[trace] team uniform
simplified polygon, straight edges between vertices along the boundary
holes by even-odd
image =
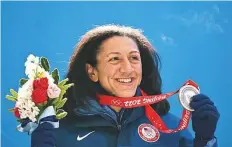
[[[188,129],[179,132],[170,134],[159,132],[149,121],[145,115],[144,108],[140,107],[132,109],[124,109],[117,113],[113,111],[110,107],[106,106],[99,105],[95,100],[91,100],[91,111],[86,111],[81,109],[77,109],[76,112],[77,116],[76,121],[72,124],[61,124],[59,129],[56,130],[56,147],[193,147],[193,138]],[[161,117],[164,122],[168,128],[174,128],[178,125],[179,119],[171,113],[167,113],[167,114]],[[207,147],[216,147],[217,145],[216,140],[213,140],[208,143]]]
[[[129,109],[121,109],[118,113],[116,112],[108,106],[99,104],[95,99],[91,98],[87,98],[89,103],[89,109],[76,108],[75,111],[76,116],[72,123],[65,123],[61,120],[59,128],[52,130],[55,139],[47,139],[43,144],[42,139],[39,144],[32,144],[32,147],[53,147],[53,145],[49,145],[48,141],[54,142],[56,147],[204,147],[196,144],[201,144],[202,140],[195,140],[194,146],[194,139],[188,129],[183,130],[176,133],[163,133],[158,131],[150,122],[147,118],[144,111],[144,107],[140,107]],[[175,129],[178,125],[180,119],[171,113],[167,113],[166,115],[161,116],[162,119],[166,126],[171,129]],[[216,139],[212,139],[207,143],[206,147],[217,147],[217,143]]]

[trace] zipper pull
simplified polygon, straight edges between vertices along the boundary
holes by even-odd
[[[117,125],[118,130],[121,130],[121,125]]]

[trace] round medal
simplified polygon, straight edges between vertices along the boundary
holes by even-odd
[[[190,104],[192,96],[199,94],[200,92],[197,88],[191,85],[186,85],[182,87],[181,87],[179,91],[179,100],[182,106],[186,109],[190,111],[194,111],[195,110],[191,108],[189,104]]]

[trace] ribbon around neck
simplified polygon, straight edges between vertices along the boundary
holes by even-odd
[[[118,106],[116,107],[128,108],[132,108],[144,106],[145,108],[145,113],[150,122],[152,123],[154,127],[155,127],[160,131],[164,133],[174,133],[183,130],[188,126],[191,114],[191,111],[190,111],[186,109],[183,110],[182,117],[180,121],[179,126],[175,129],[168,129],[164,122],[163,122],[161,118],[157,113],[150,105],[151,104],[157,103],[166,99],[175,94],[179,92],[179,88],[177,91],[171,92],[165,94],[153,95],[148,96],[143,90],[141,90],[142,96],[132,97],[127,98],[123,98],[105,95],[97,94],[97,98],[98,98],[100,104]],[[195,88],[199,89],[198,85],[194,82],[191,80],[187,80],[183,85],[183,86],[188,85],[194,86]]]

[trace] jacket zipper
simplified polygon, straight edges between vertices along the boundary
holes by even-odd
[[[122,124],[122,118],[125,111],[125,109],[121,110],[123,111],[121,115],[120,114],[119,123],[120,123],[119,125],[117,121],[117,127],[120,132],[122,126],[121,122]]]

